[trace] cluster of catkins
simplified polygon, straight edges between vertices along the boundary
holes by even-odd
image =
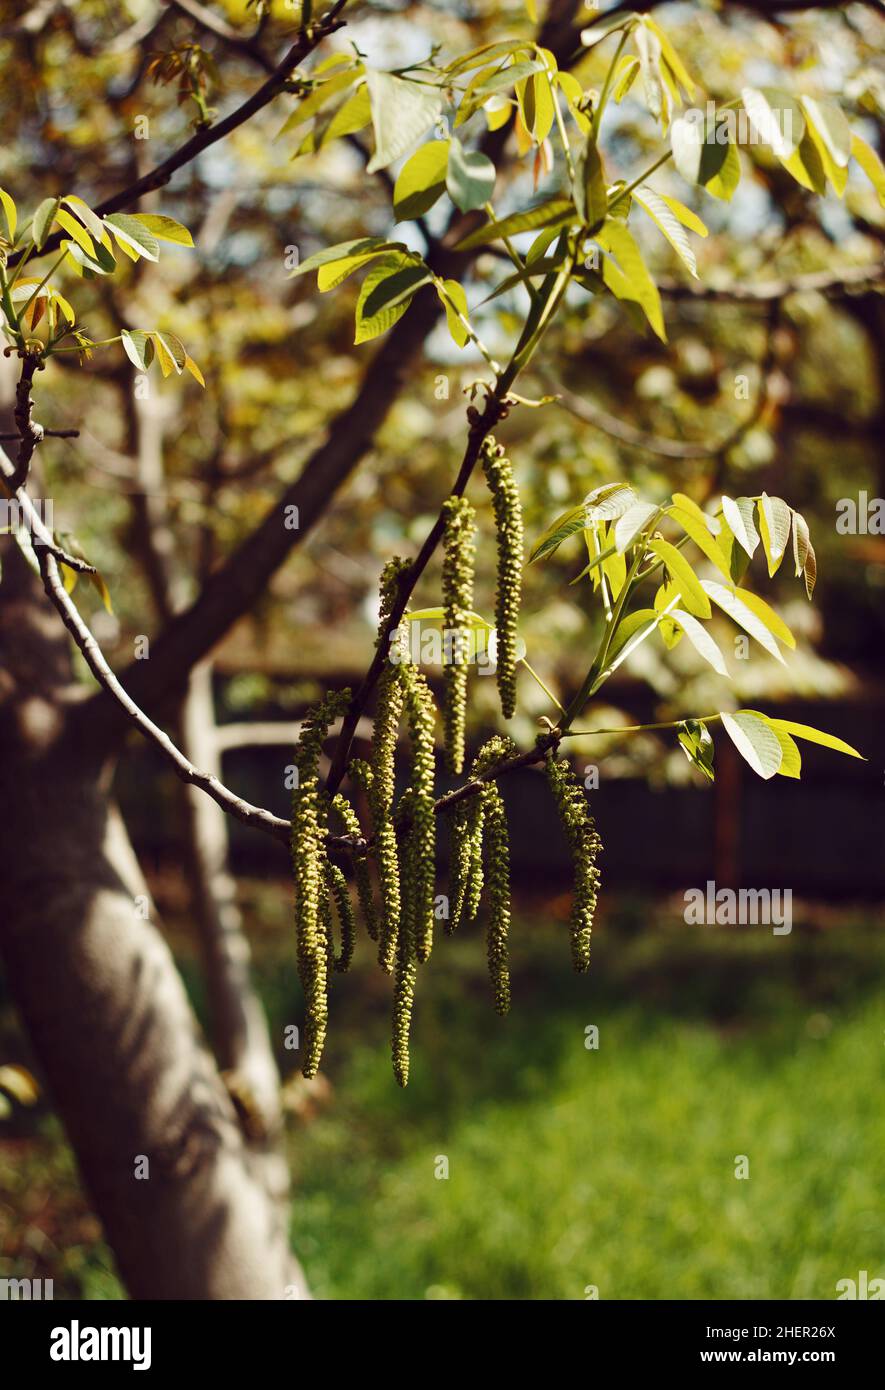
[[[306,1003],[303,1073],[310,1078],[317,1072],[326,1035],[330,974],[348,969],[355,946],[355,918],[345,873],[329,856],[327,841],[333,816],[351,842],[349,853],[360,910],[383,972],[393,975],[392,1057],[396,1080],[405,1087],[409,1073],[409,1035],[418,965],[427,962],[432,950],[436,900],[435,702],[427,679],[411,661],[404,630],[388,631],[399,580],[408,563],[394,558],[382,572],[378,643],[390,641],[390,658],[379,681],[370,759],[354,759],[348,768],[351,785],[364,795],[372,831],[365,839],[356,810],[341,792],[330,798],[319,782],[319,758],[329,728],[350,706],[350,690],[330,693],[307,714],[295,755],[298,776],[292,799],[292,854],[295,888],[297,961]],[[510,852],[505,807],[495,779],[497,770],[518,752],[510,739],[495,735],[476,754],[464,794],[451,800],[450,886],[446,933],[476,919],[484,895],[487,906],[487,953],[496,1011],[503,1016],[509,1009]],[[452,496],[444,506],[443,603],[447,647],[444,668],[444,745],[449,769],[460,774],[464,763],[475,522],[473,509],[464,497]],[[513,715],[516,696],[517,632],[523,552],[523,529],[518,494],[509,461],[490,437],[482,447],[481,460],[493,499],[497,536],[497,680],[504,715]],[[600,846],[582,787],[567,765],[546,753],[546,774],[572,851],[575,881],[571,926],[573,964],[586,970],[598,881],[596,859]],[[406,723],[412,753],[408,786],[396,796],[395,754],[402,721]],[[369,871],[370,855],[377,869],[378,904]],[[333,914],[339,920],[340,948],[334,946]]]

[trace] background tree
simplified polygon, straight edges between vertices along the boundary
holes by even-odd
[[[806,502],[782,476],[778,434],[803,429],[794,377],[813,334],[863,334],[871,345],[868,379],[843,384],[861,450],[875,427],[881,324],[878,263],[880,167],[866,146],[843,149],[844,128],[814,73],[792,80],[815,39],[806,19],[768,25],[766,6],[727,7],[721,19],[699,11],[677,36],[679,52],[719,107],[753,112],[768,143],[722,144],[727,163],[694,174],[721,195],[742,163],[760,206],[741,230],[729,224],[729,201],[679,191],[714,222],[702,289],[690,287],[697,214],[638,194],[629,221],[650,210],[667,240],[641,242],[653,264],[675,253],[660,280],[624,262],[626,185],[664,153],[677,103],[693,95],[660,32],[618,7],[606,42],[580,43],[588,18],[574,5],[553,6],[534,42],[531,22],[518,12],[464,21],[420,9],[421,53],[394,17],[377,42],[402,45],[401,56],[352,57],[340,12],[293,29],[291,16],[211,10],[187,1],[108,19],[102,7],[41,7],[7,23],[4,61],[12,72],[3,181],[23,214],[41,206],[35,249],[48,256],[68,240],[55,299],[26,266],[13,286],[23,247],[7,221],[9,312],[19,329],[8,483],[56,500],[56,548],[36,546],[44,585],[103,690],[91,693],[20,549],[6,546],[1,590],[5,666],[2,793],[8,806],[6,970],[128,1286],[135,1295],[273,1297],[294,1284],[280,1213],[286,1182],[273,1148],[279,1121],[275,1069],[224,867],[223,832],[211,802],[285,842],[289,824],[210,781],[219,768],[207,659],[239,619],[255,614],[271,634],[294,592],[300,625],[323,630],[369,594],[391,549],[389,510],[402,510],[414,559],[393,603],[390,632],[443,537],[445,496],[464,491],[487,436],[504,418],[533,540],[566,503],[601,554],[637,498],[622,487],[615,510],[588,516],[630,454],[630,483],[656,503],[686,488],[703,500],[724,490]],[[109,796],[112,768],[134,722],[184,777],[194,898],[226,1087],[200,1039],[167,948],[137,907],[147,894]],[[604,635],[592,680],[568,658],[559,552],[548,574],[529,572],[523,634],[575,718],[609,657],[617,624],[591,619]],[[869,65],[877,23],[861,5],[825,22],[847,80],[851,125],[875,140],[880,101]],[[356,290],[350,279],[322,312],[306,278],[287,279],[293,253],[375,236],[356,256],[384,255]],[[118,620],[104,623],[113,678],[59,581],[74,574],[71,534],[108,582]],[[471,127],[448,130],[444,177],[431,139],[393,203],[413,220],[402,246],[390,246],[392,170],[442,114],[482,82]],[[660,548],[655,507],[624,547],[590,570],[604,606],[629,595],[617,568],[626,549],[638,572],[657,557],[678,587],[681,565]],[[519,222],[494,237],[477,225],[494,186],[495,216],[566,194],[550,238],[533,248],[545,278],[531,281]],[[488,372],[526,323],[526,280],[532,283],[526,344],[550,327],[525,394],[559,393],[558,405],[512,407],[515,371]],[[128,347],[55,355],[45,375],[30,372],[39,306],[59,347],[70,345],[67,290],[93,344],[129,331]],[[387,657],[382,643],[332,750],[329,786],[337,789]],[[759,43],[810,105],[740,95]],[[536,716],[560,724],[543,690],[507,728],[524,754],[538,759]],[[197,252],[155,259],[159,212],[195,228]],[[446,319],[473,375],[491,380],[465,428],[460,358],[441,336]],[[523,46],[490,59],[502,73],[456,65],[469,48],[514,34]],[[305,542],[322,516],[330,556],[348,556],[317,584]],[[357,538],[336,497],[362,480],[369,522]],[[662,291],[674,346],[654,340],[616,301],[637,304],[663,338]],[[490,724],[492,683],[475,682],[470,729]],[[606,180],[593,138],[606,102],[611,130]],[[477,570],[476,611],[493,612],[491,564]],[[390,326],[373,357],[350,343],[354,299],[359,338]],[[44,443],[32,421],[81,433],[73,446]],[[178,382],[184,343],[209,392]],[[78,205],[54,203],[69,188],[110,224],[97,232]],[[95,276],[104,253],[136,260],[124,276]],[[375,42],[370,8],[353,17],[358,46]],[[691,132],[677,125],[679,169],[691,172]],[[514,284],[477,315],[465,307],[511,278]],[[816,409],[837,413],[843,397],[826,381]],[[82,149],[102,148],[101,175],[83,168]],[[492,499],[479,498],[481,535],[491,536]],[[826,179],[845,202],[819,213]],[[289,739],[290,729],[240,733],[240,738]],[[132,1181],[140,1155],[151,1158],[151,1180]],[[795,146],[784,133],[783,111],[796,109]],[[704,732],[682,729],[697,763]],[[821,482],[811,460],[803,486],[812,494]],[[588,27],[592,41],[609,30],[608,15]],[[156,391],[158,365],[179,389]],[[562,122],[572,143],[551,147]]]

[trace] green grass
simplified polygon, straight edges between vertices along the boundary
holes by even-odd
[[[561,967],[562,943],[540,942],[517,982],[514,1014],[504,1022],[492,1016],[474,969],[479,943],[444,943],[422,986],[411,1085],[401,1094],[391,1081],[378,1019],[347,1000],[332,1021],[334,1104],[293,1139],[293,1239],[318,1298],[582,1299],[591,1284],[603,1299],[834,1298],[839,1278],[885,1274],[880,1167],[885,1135],[881,937],[833,931],[783,939],[687,934],[683,927],[619,944],[608,930],[598,946],[592,975],[576,981]],[[586,1024],[599,1027],[599,1050],[584,1048]],[[749,1180],[734,1177],[739,1154],[749,1158]],[[433,1176],[440,1154],[448,1159],[449,1179]]]
[[[586,977],[570,973],[562,901],[520,915],[513,932],[514,1007],[505,1021],[491,1011],[482,940],[473,932],[439,943],[419,978],[411,1084],[402,1093],[391,1076],[388,1048],[389,982],[371,965],[369,944],[361,940],[354,974],[335,978],[327,1053],[320,1085],[288,1084],[302,1117],[290,1122],[288,1140],[293,1177],[292,1239],[317,1297],[355,1299],[582,1299],[591,1284],[603,1299],[834,1298],[841,1278],[885,1275],[885,1227],[880,1178],[885,1129],[881,1092],[885,1062],[885,934],[872,923],[841,916],[797,923],[792,936],[775,938],[761,929],[690,929],[652,904],[612,904],[594,936],[594,963]],[[119,1298],[108,1252],[77,1185],[73,1162],[53,1117],[45,1111],[0,1134],[0,1242],[17,1269],[56,1278],[56,1297]],[[276,1039],[301,1016],[285,893],[266,891],[250,910],[260,985]],[[185,948],[182,967],[199,1007],[199,976]],[[0,1040],[13,1056],[9,1012],[0,1016]],[[585,1048],[585,1028],[599,1028],[599,1050]],[[749,1158],[749,1180],[734,1177],[739,1154]],[[448,1179],[434,1177],[440,1155],[448,1160]],[[281,1064],[291,1075],[296,1055],[280,1051]]]

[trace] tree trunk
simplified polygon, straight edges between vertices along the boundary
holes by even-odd
[[[305,1295],[303,1280],[288,1250],[285,1215],[256,1170],[231,1102],[198,1027],[170,951],[150,917],[149,898],[120,818],[107,799],[108,773],[92,763],[69,683],[68,645],[16,550],[6,544],[0,610],[0,817],[4,887],[0,942],[7,978],[128,1290],[135,1298],[278,1299]]]

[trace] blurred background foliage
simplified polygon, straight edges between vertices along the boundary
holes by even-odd
[[[811,749],[811,776],[731,836],[775,846],[810,804],[823,824],[798,857],[837,864],[857,835],[870,847],[828,904],[805,900],[792,936],[687,929],[666,890],[675,885],[644,836],[674,842],[710,817],[711,797],[677,749],[655,737],[572,746],[602,770],[595,811],[606,838],[606,782],[626,778],[619,869],[605,905],[591,980],[572,980],[565,966],[566,870],[544,879],[527,846],[515,946],[515,1012],[501,1025],[486,1002],[480,941],[445,942],[422,985],[415,1034],[415,1080],[403,1095],[391,1083],[386,1053],[386,983],[361,969],[339,989],[326,1076],[311,1088],[289,1077],[294,1241],[319,1296],[578,1298],[594,1283],[603,1297],[826,1297],[859,1267],[882,1273],[881,1198],[874,1179],[882,1143],[882,917],[868,904],[881,874],[882,662],[885,537],[835,532],[838,499],[885,495],[885,313],[881,296],[807,293],[747,302],[690,295],[681,264],[659,236],[643,245],[665,287],[669,345],[639,334],[617,307],[576,293],[519,390],[530,398],[565,390],[585,420],[561,403],[515,411],[502,429],[522,491],[529,538],[592,487],[624,476],[654,501],[681,489],[702,500],[718,491],[781,494],[809,520],[821,573],[813,607],[784,568],[766,589],[800,640],[786,664],[730,659],[734,696],[686,649],[649,651],[620,672],[595,723],[674,718],[726,704],[840,703],[827,722],[870,756],[869,764],[826,772]],[[64,499],[65,524],[108,579],[114,612],[81,584],[77,599],[119,667],[159,622],[137,524],[151,497],[162,506],[182,598],[256,525],[353,395],[369,354],[352,346],[355,281],[320,297],[310,277],[287,279],[286,255],[392,229],[389,192],[352,141],[293,162],[294,139],[276,136],[294,99],[285,95],[141,204],[186,222],[198,245],[101,281],[65,285],[95,340],[141,325],[174,330],[187,344],[208,382],[152,378],[150,400],[134,406],[131,367],[117,344],[82,366],[62,357],[39,380],[38,419],[81,437],[44,446],[45,495]],[[484,364],[435,332],[363,464],[215,656],[218,720],[297,718],[324,685],[357,679],[373,648],[377,573],[391,553],[414,555],[454,475],[464,439],[464,393]],[[25,208],[68,190],[94,201],[127,184],[187,138],[198,107],[147,76],[149,58],[198,41],[216,61],[204,100],[222,116],[263,80],[261,63],[177,6],[134,0],[31,5],[10,0],[0,22],[0,181]],[[709,95],[728,101],[748,81],[812,82],[837,96],[856,128],[883,149],[882,17],[865,4],[812,9],[771,24],[751,6],[670,4],[657,13]],[[661,170],[656,186],[691,203],[711,228],[697,252],[702,285],[726,290],[879,262],[885,215],[868,183],[852,177],[843,202],[806,193],[758,146],[743,150],[744,177],[732,204],[715,203]],[[46,1099],[5,1121],[0,1144],[0,1237],[5,1260],[57,1279],[57,1296],[120,1297],[98,1226],[78,1190],[72,1161]],[[392,3],[354,3],[326,51],[357,44],[373,63],[392,69],[442,44],[449,53],[532,27],[521,4]],[[526,571],[523,632],[532,663],[560,695],[573,690],[586,666],[594,627],[577,548],[563,547],[552,562]],[[152,757],[134,750],[118,776],[127,817],[197,1002],[201,996],[176,856],[177,814]],[[279,857],[240,884],[260,987],[277,1037],[300,1008],[288,929],[288,891]],[[629,176],[658,141],[643,107],[629,98],[611,114],[605,135],[613,176]],[[225,767],[252,782],[252,800],[282,802],[283,749]],[[489,500],[476,488],[481,533],[476,608],[493,609],[494,547]],[[257,29],[261,51],[279,54],[293,28],[292,9],[274,0]],[[490,345],[507,341],[518,304],[501,298],[475,315]],[[549,703],[526,681],[512,735],[526,744]],[[497,721],[494,682],[473,680],[473,736]],[[209,11],[245,37],[256,33],[255,7],[222,0]],[[686,784],[676,817],[649,816],[650,784]],[[532,193],[531,157],[497,189],[502,210]],[[8,1006],[0,1016],[0,1057],[29,1060]],[[500,267],[485,255],[466,284],[471,306],[488,294]],[[586,89],[598,84],[604,57],[590,50],[575,71]],[[152,428],[154,472],[147,483],[132,456]],[[708,875],[741,871],[741,852],[704,858]],[[438,569],[430,567],[415,600],[438,602]],[[751,1181],[734,1182],[734,1158],[750,1155]],[[433,1180],[434,1155],[449,1155],[451,1179]],[[841,814],[826,821],[835,781],[841,779]],[[599,1052],[583,1047],[589,1023],[600,1026]],[[420,249],[420,230],[397,231]]]

